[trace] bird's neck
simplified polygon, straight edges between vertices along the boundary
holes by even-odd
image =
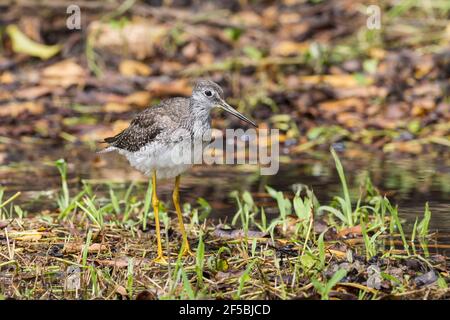
[[[196,104],[195,102],[191,102],[190,107],[190,121],[192,121],[193,122],[189,125],[196,126],[201,126],[206,127],[209,129],[211,126],[211,117],[210,113],[211,109],[203,106],[200,104]]]

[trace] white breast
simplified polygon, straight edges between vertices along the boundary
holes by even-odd
[[[187,131],[181,128],[174,131],[159,140],[153,141],[135,152],[119,149],[115,149],[127,158],[131,166],[148,176],[149,176],[156,170],[158,180],[176,177],[194,165],[194,155],[196,157],[202,156],[205,145],[203,142],[211,138],[209,130],[210,126],[208,121],[205,122],[197,122],[193,124],[192,131]],[[193,135],[195,144],[191,138]],[[198,158],[195,163],[198,163]]]

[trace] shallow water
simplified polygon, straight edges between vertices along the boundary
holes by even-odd
[[[83,145],[69,145],[64,148],[35,143],[25,144],[11,144],[3,154],[4,164],[0,169],[0,184],[7,188],[7,196],[21,190],[22,194],[16,203],[22,204],[31,215],[43,210],[56,208],[55,196],[60,186],[60,178],[57,170],[52,164],[57,159],[63,157],[69,161],[69,181],[72,194],[81,187],[81,179],[88,179],[95,184],[94,190],[101,194],[107,191],[105,182],[117,183],[118,192],[127,188],[132,181],[138,182],[138,188],[134,191],[137,197],[144,196],[147,178],[129,167],[125,159],[115,153],[100,155]],[[294,157],[284,157],[277,175],[271,176],[261,176],[257,166],[199,166],[193,168],[183,176],[181,191],[182,201],[194,205],[198,197],[204,197],[213,208],[211,216],[217,218],[223,218],[234,215],[236,206],[230,192],[234,190],[250,190],[258,204],[268,206],[266,213],[276,212],[275,203],[265,192],[264,186],[268,185],[278,190],[292,192],[296,184],[303,184],[312,188],[321,203],[328,203],[334,195],[341,195],[341,186],[330,154],[326,151],[308,155],[302,155]],[[428,200],[432,214],[431,228],[442,233],[450,233],[450,160],[448,156],[425,155],[418,157],[398,157],[355,151],[340,154],[353,198],[357,199],[361,182],[368,171],[375,186],[395,203],[399,205],[401,215],[406,221],[406,229],[410,228],[417,217],[421,218]],[[169,203],[173,181],[162,181],[158,187],[159,197]]]

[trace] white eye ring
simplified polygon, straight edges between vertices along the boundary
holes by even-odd
[[[211,91],[210,90],[206,90],[205,92],[204,90],[204,94],[208,97],[211,97],[213,95]]]

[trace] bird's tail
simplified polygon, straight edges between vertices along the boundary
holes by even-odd
[[[101,154],[111,152],[115,150],[116,148],[112,146],[110,146],[106,148],[96,152],[97,154]]]

